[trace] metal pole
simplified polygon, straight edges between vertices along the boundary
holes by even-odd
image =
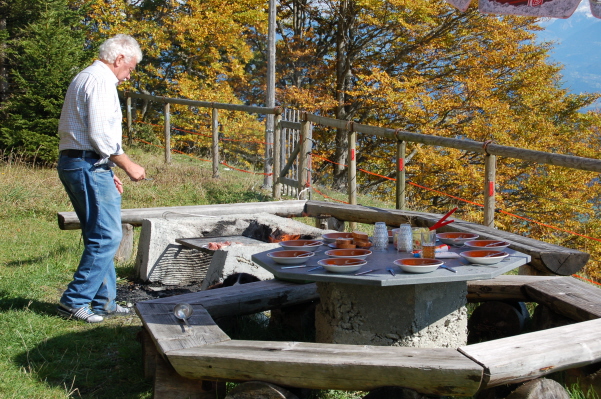
[[[266,99],[266,107],[271,108],[275,107],[275,63],[276,57],[275,50],[275,35],[276,11],[275,0],[269,0],[268,36],[267,78]],[[266,140],[264,169],[265,175],[263,184],[265,188],[271,187],[273,182],[272,169],[272,164],[274,155],[273,150],[273,140],[274,132],[274,115],[268,114],[266,119],[265,132],[265,142]]]

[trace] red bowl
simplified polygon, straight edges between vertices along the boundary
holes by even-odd
[[[336,239],[341,238],[345,238],[352,239],[352,233],[343,232],[340,232],[336,233],[327,233],[322,235],[322,238],[327,242],[334,242]]]

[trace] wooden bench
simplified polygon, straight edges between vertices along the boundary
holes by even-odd
[[[203,390],[208,381],[240,381],[259,380],[283,386],[320,389],[367,390],[384,386],[402,386],[425,394],[469,396],[481,390],[504,384],[532,380],[555,372],[601,361],[601,297],[597,288],[569,277],[501,276],[492,280],[468,282],[468,299],[475,301],[509,299],[543,303],[564,315],[575,318],[580,323],[452,349],[385,347],[287,342],[241,341],[231,340],[212,320],[227,315],[247,314],[318,299],[314,284],[301,285],[273,280],[165,298],[138,303],[135,308],[154,344],[147,351],[157,350],[157,363],[174,371],[169,378],[156,378],[166,373],[155,370],[155,398],[164,398],[175,389]],[[192,303],[195,312],[189,322],[194,326],[189,330],[172,314],[173,307],[180,302]],[[215,397],[215,391],[205,390],[207,397]],[[183,379],[172,385],[174,374]],[[151,369],[157,365],[146,365]],[[172,384],[165,390],[165,384]]]

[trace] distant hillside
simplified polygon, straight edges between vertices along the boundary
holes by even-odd
[[[538,34],[541,41],[552,41],[556,42],[551,58],[564,66],[563,75],[564,87],[574,93],[591,92],[601,92],[601,20],[588,15],[583,12],[578,12],[568,19],[551,19],[540,24],[546,29]],[[596,107],[601,107],[601,103],[597,103]]]

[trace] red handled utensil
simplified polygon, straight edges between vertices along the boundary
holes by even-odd
[[[445,220],[459,208],[456,207],[443,216],[442,218],[429,228],[430,231],[435,230],[440,227],[447,225],[455,221],[453,220],[447,221],[445,223]]]

